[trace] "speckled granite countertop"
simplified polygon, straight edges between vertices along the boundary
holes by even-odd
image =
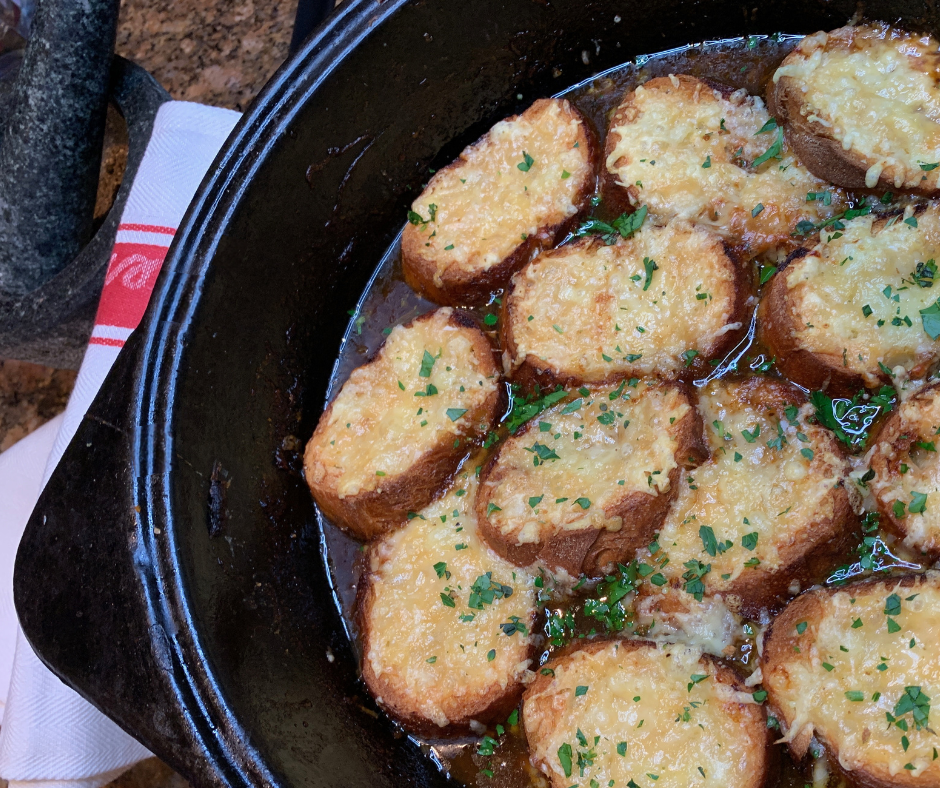
[[[123,0],[115,51],[147,68],[174,98],[243,110],[287,56],[297,1],[261,3],[249,0],[194,2],[190,0]],[[54,370],[28,363],[0,360],[0,452],[63,410],[76,377],[73,371]],[[186,788],[188,783],[155,757],[139,764],[106,788]],[[0,779],[0,788],[6,788],[6,783]]]

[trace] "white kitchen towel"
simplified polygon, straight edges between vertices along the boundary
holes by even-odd
[[[22,534],[25,506],[31,509],[39,490],[47,482],[125,341],[141,320],[171,240],[200,182],[240,116],[237,112],[183,102],[170,102],[160,107],[149,143],[124,210],[110,262],[92,336],[67,407],[49,451],[51,427],[37,431],[0,456],[0,546],[10,543],[10,533]],[[140,744],[65,685],[43,666],[18,629],[14,644],[5,630],[0,629],[0,700],[4,710],[0,732],[0,777],[9,781],[10,788],[98,788],[150,753]],[[8,596],[12,590],[12,557],[0,562],[0,590]],[[18,458],[29,457],[36,475],[25,481],[17,466]],[[12,652],[12,673],[7,687],[2,667],[9,664]],[[45,452],[48,460],[40,466],[35,459]]]

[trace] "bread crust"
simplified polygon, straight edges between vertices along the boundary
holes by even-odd
[[[539,99],[521,115],[508,117],[503,123],[512,123],[523,119],[537,122],[552,105],[562,106],[565,118],[580,123],[577,144],[586,165],[583,172],[571,173],[577,180],[577,188],[572,203],[577,210],[569,216],[555,215],[546,222],[540,223],[536,232],[526,234],[511,251],[495,264],[466,267],[448,263],[442,272],[439,258],[444,252],[426,246],[429,241],[423,227],[410,223],[406,225],[402,238],[402,264],[405,281],[421,296],[435,303],[454,306],[478,304],[506,285],[511,276],[542,250],[551,248],[561,241],[577,223],[587,206],[595,188],[599,145],[596,134],[579,110],[564,99]],[[436,185],[452,179],[467,168],[476,166],[467,159],[484,152],[495,143],[492,130],[463,151],[458,159],[437,172],[414,205],[418,206],[424,195],[432,194]],[[484,254],[485,248],[474,250],[478,258]]]
[[[876,500],[883,527],[901,539],[907,547],[932,561],[940,558],[940,531],[936,522],[938,465],[937,451],[929,449],[935,445],[940,424],[940,383],[934,383],[927,386],[897,408],[886,420],[870,453],[870,467],[875,473],[875,479],[868,483]],[[928,495],[925,511],[916,520],[927,522],[914,524],[915,516],[905,510],[911,499],[909,488]],[[905,504],[903,516],[895,515],[894,504],[899,500]],[[912,454],[917,454],[918,460],[912,459]],[[903,473],[901,465],[908,465]]]
[[[672,588],[683,588],[682,569],[688,559],[715,566],[702,579],[705,595],[720,595],[731,609],[755,620],[779,609],[800,589],[824,579],[833,567],[850,556],[858,520],[843,482],[849,471],[843,450],[826,428],[808,423],[807,399],[801,390],[786,381],[757,377],[717,381],[700,393],[700,409],[714,399],[713,412],[703,412],[703,420],[709,421],[719,412],[727,413],[722,428],[732,440],[714,438],[710,461],[680,481],[677,500],[657,539],[662,551],[644,559],[655,564],[670,556],[664,571]],[[745,549],[737,536],[732,541],[728,559],[707,554],[698,528],[711,525],[719,543],[729,535],[758,528],[757,518],[738,526],[740,516],[755,518],[760,514],[744,505],[747,490],[735,487],[736,482],[762,491],[759,503],[775,489],[792,485],[777,517],[787,515],[792,507],[800,504],[799,495],[815,495],[808,521],[792,525],[783,520],[777,529],[761,529],[756,548]],[[759,446],[771,437],[765,433],[747,443],[738,441],[733,412],[744,415],[746,424],[759,423],[757,414],[766,414],[766,420],[776,421],[788,440],[786,446],[771,450]],[[812,479],[824,475],[837,481],[818,498],[819,490],[799,486],[804,478]],[[738,571],[738,563],[760,555],[765,558],[759,565],[744,568],[728,580],[718,576],[723,571]],[[777,469],[772,478],[760,479],[751,462],[763,463],[769,458],[766,468]],[[790,425],[784,411],[789,405],[799,409],[799,426]],[[773,547],[774,565],[767,564],[768,538]],[[811,447],[809,461],[796,450],[800,447]],[[802,442],[796,434],[807,434],[809,442]],[[791,483],[785,475],[790,471],[796,478]],[[657,590],[644,587],[648,594]]]
[[[835,117],[813,103],[813,96],[805,79],[793,73],[813,57],[823,56],[825,62],[818,69],[833,68],[838,58],[862,52],[871,60],[876,60],[879,53],[890,53],[902,48],[906,51],[908,66],[915,72],[935,73],[937,68],[936,41],[931,48],[928,37],[909,34],[880,23],[870,25],[850,26],[809,36],[786,57],[774,78],[768,84],[768,106],[772,114],[785,125],[787,141],[810,172],[832,184],[853,189],[902,190],[930,197],[940,195],[936,173],[905,165],[898,159],[932,155],[928,150],[907,151],[891,150],[881,165],[881,157],[859,151],[856,142],[847,150],[841,139],[855,139],[872,132],[870,125],[877,111],[874,107],[862,118],[853,118],[845,105],[835,104],[843,111]],[[902,102],[893,101],[891,113],[903,112]],[[912,116],[924,113],[924,107],[908,108]],[[878,167],[879,174],[874,177],[873,167]]]
[[[554,570],[562,569],[572,576],[602,574],[605,568],[617,561],[629,561],[638,548],[649,543],[668,510],[683,469],[698,464],[706,457],[702,423],[689,388],[683,384],[660,384],[646,390],[661,390],[667,394],[676,393],[678,403],[689,406],[682,417],[667,429],[674,446],[673,457],[675,465],[668,473],[668,486],[654,495],[624,485],[624,492],[613,499],[601,510],[607,522],[620,520],[619,530],[609,530],[603,523],[573,528],[561,528],[546,524],[534,540],[522,542],[516,532],[507,533],[489,516],[502,509],[493,510],[497,487],[516,484],[525,491],[525,472],[512,461],[503,461],[510,449],[539,436],[540,423],[556,420],[566,404],[559,404],[529,422],[500,446],[489,458],[480,474],[481,490],[477,498],[477,516],[481,535],[497,554],[520,566],[528,566],[538,562]],[[593,387],[590,396],[607,399],[607,387]],[[538,466],[531,466],[533,475],[538,473]]]
[[[761,658],[762,682],[769,695],[768,701],[769,711],[780,721],[785,741],[795,762],[807,765],[812,761],[811,745],[814,740],[826,750],[830,764],[850,785],[860,788],[935,788],[940,785],[940,777],[937,773],[916,775],[904,769],[892,775],[884,763],[868,761],[858,768],[847,768],[840,754],[840,742],[830,737],[809,717],[795,734],[788,731],[792,722],[787,699],[794,691],[799,694],[812,693],[812,687],[791,687],[800,663],[813,658],[807,646],[818,638],[818,628],[825,617],[834,597],[839,594],[848,594],[857,600],[870,593],[885,594],[895,593],[902,597],[927,585],[936,587],[940,581],[936,572],[871,578],[840,587],[814,588],[797,597],[771,623],[764,635]],[[897,636],[905,641],[912,631],[902,632]],[[913,684],[915,678],[905,674],[904,680]],[[859,631],[864,632],[871,622],[865,621]],[[879,715],[878,724],[884,723],[884,715]]]
[[[460,420],[464,425],[422,447],[417,457],[401,472],[385,476],[377,489],[360,489],[357,493],[342,495],[338,486],[343,471],[330,463],[327,444],[337,428],[332,423],[333,410],[343,391],[327,406],[305,450],[304,461],[305,477],[315,500],[325,517],[355,537],[367,541],[397,528],[406,522],[408,513],[420,510],[439,495],[474,445],[479,443],[495,421],[505,395],[500,379],[500,372],[494,346],[473,318],[466,314],[448,309],[446,324],[460,331],[470,342],[482,376],[495,382],[490,391]],[[371,359],[352,374],[361,373],[365,377],[387,378],[385,350],[387,339]],[[405,331],[424,322],[439,319],[442,309],[421,316],[402,327]],[[377,414],[387,407],[388,402],[375,402],[372,411]],[[420,441],[420,431],[414,430],[415,440]],[[458,434],[459,446],[453,445]]]
[[[705,229],[675,224],[667,228],[647,227],[631,239],[608,246],[599,238],[584,238],[538,256],[513,277],[501,307],[500,338],[514,380],[526,390],[607,382],[624,377],[688,378],[691,372],[698,373],[708,361],[722,357],[747,333],[749,304],[753,289],[750,273],[730,246]],[[643,259],[658,261],[647,290],[641,290],[642,280],[629,281],[628,270],[637,278],[644,274]],[[681,346],[671,341],[677,329],[675,319],[687,317],[690,311],[695,318],[682,328],[691,334]],[[655,330],[647,326],[642,333],[634,326],[647,320],[636,315],[636,301],[650,310],[648,317],[659,323]],[[542,333],[533,332],[532,312],[543,308],[548,298],[551,312],[535,318]],[[589,311],[582,305],[590,285],[598,286]],[[545,331],[543,323],[564,326],[564,338]],[[683,359],[683,352],[695,351],[694,365]],[[567,303],[562,294],[567,291],[578,292]],[[551,347],[559,339],[563,353]],[[660,345],[670,345],[668,353],[657,346],[657,338]],[[521,352],[520,341],[530,346]],[[702,255],[693,261],[693,251]],[[713,309],[721,310],[716,320]]]
[[[750,757],[756,762],[745,783],[732,783],[728,788],[765,788],[776,783],[779,760],[777,748],[772,747],[764,709],[760,704],[734,700],[731,693],[752,694],[737,670],[724,660],[708,654],[700,654],[698,665],[711,668],[710,679],[718,682],[729,690],[729,698],[722,701],[723,711],[736,721],[737,730],[749,738]],[[658,652],[663,649],[687,647],[661,644],[645,640],[597,638],[573,643],[554,653],[545,666],[552,672],[539,671],[536,680],[527,687],[523,697],[522,724],[532,752],[537,748],[532,745],[540,737],[552,733],[544,728],[547,718],[564,714],[565,704],[559,697],[559,706],[552,702],[553,696],[547,695],[556,679],[555,670],[576,658],[599,654],[615,643],[623,654],[642,652]],[[532,755],[532,764],[550,776],[554,788],[563,788],[571,782],[565,783],[545,759]],[[598,731],[604,740],[610,739],[613,732]],[[659,709],[651,709],[643,715],[655,714]],[[617,717],[610,717],[611,724],[615,723]],[[586,735],[591,736],[595,732],[586,730]],[[613,741],[606,741],[607,746],[613,746]]]
[[[780,166],[752,164],[777,144],[776,131],[760,133],[770,118],[760,100],[724,86],[684,74],[653,78],[625,96],[611,120],[605,151],[605,194],[621,193],[633,208],[645,202],[655,223],[665,224],[679,218],[712,228],[749,258],[771,250],[793,250],[798,244],[790,233],[801,219],[818,223],[848,206],[845,193],[831,188],[829,205],[805,201],[806,192],[826,189],[826,184],[803,169],[785,143],[779,146]],[[653,112],[648,132],[643,125],[646,112]]]

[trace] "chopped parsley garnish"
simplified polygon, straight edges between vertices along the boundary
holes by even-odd
[[[769,281],[774,275],[777,272],[778,268],[772,265],[762,267],[760,274],[760,285],[762,285]]]
[[[558,758],[566,777],[571,777],[572,771],[572,749],[570,743],[564,743],[557,751]]]
[[[449,408],[445,411],[447,416],[451,421],[455,421],[463,416],[467,411],[467,409]]]
[[[783,145],[783,132],[782,128],[777,128],[777,132],[775,140],[762,155],[755,159],[752,166],[757,167],[771,159],[780,159]],[[758,134],[763,133],[765,129],[769,131],[766,124]]]
[[[716,538],[712,527],[707,525],[702,525],[699,529],[699,534],[703,544],[703,548],[710,556],[714,557],[725,552],[734,545],[730,540],[719,542]]]
[[[682,575],[685,582],[683,587],[686,592],[690,594],[698,601],[702,601],[705,590],[705,588],[702,578],[711,571],[711,564],[704,564],[696,560],[691,560],[684,563],[687,571]]]
[[[442,602],[445,606],[453,608],[456,607],[455,601],[452,597],[445,593],[441,593],[440,596]]]
[[[589,689],[589,686],[583,685],[578,685],[575,690],[575,696],[580,697],[586,695]]]
[[[860,702],[864,701],[865,697],[865,692],[854,690],[844,692],[845,697],[850,701],[855,702]]]
[[[887,721],[904,731],[909,730],[909,723],[903,717],[910,712],[916,731],[928,727],[930,707],[930,697],[923,693],[920,686],[907,686],[895,705],[892,713],[886,713]]]
[[[643,287],[643,291],[647,291],[652,282],[653,272],[659,268],[655,261],[647,257],[644,257],[643,262],[645,273],[645,279]]]
[[[511,587],[493,581],[491,572],[487,572],[476,579],[472,585],[468,603],[468,608],[482,610],[486,604],[492,604],[496,599],[507,598],[512,595],[513,591]]]
[[[566,397],[567,393],[560,385],[552,392],[541,395],[538,387],[531,396],[520,397],[518,384],[511,384],[512,406],[505,419],[507,428],[510,434],[514,434],[522,425],[542,411],[555,404]]]
[[[937,266],[933,258],[925,262],[917,262],[915,270],[912,278],[915,284],[922,288],[929,288],[933,285],[937,272]]]
[[[436,573],[438,578],[450,579],[451,573],[447,569],[446,562],[437,562],[433,567]]]
[[[610,223],[605,222],[594,217],[588,219],[573,233],[577,238],[592,234],[600,235],[605,244],[610,245],[614,244],[618,237],[629,238],[640,229],[644,222],[648,212],[647,206],[643,205],[631,214],[624,213]]]
[[[913,490],[911,494],[912,498],[907,510],[911,513],[923,513],[926,509],[927,495]]]
[[[441,355],[441,351],[438,352],[437,356],[432,356],[426,349],[424,351],[419,371],[419,377],[426,378],[430,377],[433,368],[436,361]]]
[[[574,503],[579,506],[584,510],[588,509],[591,505],[591,501],[585,497],[581,497],[576,499]]]
[[[527,152],[523,151],[524,160],[516,165],[518,169],[523,172],[528,172],[534,163],[534,160]]]
[[[759,535],[757,532],[754,532],[743,535],[741,542],[743,547],[748,550],[754,550],[757,546]]]
[[[932,340],[937,340],[940,336],[940,299],[939,299],[926,308],[919,311],[922,318],[922,324],[924,330]]]
[[[549,460],[556,460],[560,459],[559,455],[551,448],[536,441],[532,447],[525,447],[525,450],[533,454],[533,463],[536,467]]]
[[[851,399],[832,399],[820,391],[811,392],[810,401],[814,405],[816,421],[833,431],[837,438],[850,447],[859,447],[868,439],[868,430],[876,418],[882,411],[887,412],[892,409],[895,392],[890,387],[884,386],[866,402],[862,402],[863,393],[858,393]],[[940,331],[940,319],[938,319],[938,331]],[[940,308],[937,316],[940,318]]]
[[[518,616],[510,616],[509,622],[500,624],[500,628],[505,635],[511,636],[518,632],[525,636],[529,635],[526,627]]]
[[[437,206],[433,203],[428,206],[429,218],[425,219],[418,213],[413,210],[409,210],[407,216],[408,220],[411,224],[416,226],[428,224],[435,221]]]

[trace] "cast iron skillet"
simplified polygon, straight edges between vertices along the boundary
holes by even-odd
[[[171,248],[143,323],[126,347],[39,502],[19,549],[14,580],[17,609],[27,637],[46,665],[197,786],[431,786],[447,782],[419,750],[377,714],[362,689],[322,565],[313,507],[300,472],[302,446],[315,425],[347,315],[432,167],[445,163],[496,120],[534,100],[636,56],[696,41],[754,33],[809,32],[841,26],[858,10],[854,0],[780,0],[742,5],[728,0],[472,0],[351,0],[278,72],[237,127],[202,185]],[[933,2],[875,0],[861,9],[866,15],[940,33],[940,14]]]

